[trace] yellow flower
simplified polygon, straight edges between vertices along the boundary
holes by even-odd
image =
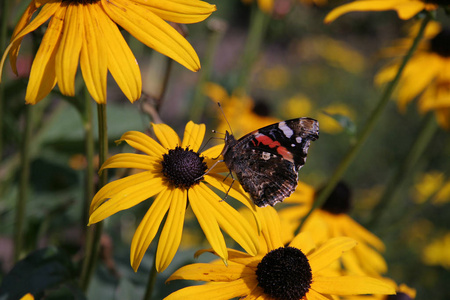
[[[96,223],[122,210],[130,208],[151,197],[156,196],[153,202],[136,231],[132,241],[130,258],[132,267],[137,270],[146,251],[156,234],[165,216],[166,220],[161,233],[156,254],[156,267],[159,272],[164,270],[171,262],[180,244],[187,205],[191,207],[207,239],[214,250],[225,262],[228,257],[225,241],[220,229],[224,230],[250,254],[255,256],[259,245],[257,234],[243,217],[225,201],[211,190],[207,184],[226,193],[230,188],[231,179],[219,174],[227,169],[222,162],[205,175],[205,171],[215,162],[209,157],[218,157],[223,146],[213,147],[200,154],[198,151],[205,133],[205,124],[197,125],[190,121],[186,126],[182,143],[178,136],[169,126],[162,124],[153,124],[154,131],[161,144],[144,134],[136,131],[131,131],[124,134],[120,139],[144,154],[121,153],[109,158],[100,169],[111,168],[137,168],[145,171],[112,182],[103,187],[94,197],[91,204],[89,224]],[[236,181],[228,193],[255,212],[255,207],[244,193],[242,188]]]
[[[436,0],[431,1],[411,0],[358,0],[339,6],[331,11],[325,18],[324,23],[330,23],[345,13],[356,11],[378,11],[395,10],[397,13],[399,18],[405,20],[413,17],[423,10],[436,10],[442,1]]]
[[[420,44],[418,49],[406,66],[401,77],[396,95],[400,111],[405,111],[407,104],[417,96],[422,93],[418,103],[420,112],[424,113],[430,111],[434,111],[439,123],[443,128],[450,129],[450,47],[448,41],[450,37],[450,29],[441,27],[438,23],[432,21],[427,27],[424,38]],[[383,68],[376,76],[375,80],[376,84],[382,84],[392,80],[398,69],[399,63],[398,61]],[[402,55],[412,42],[412,38],[401,41],[394,49],[389,51],[398,55]],[[416,25],[411,30],[411,34],[417,30]]]
[[[207,284],[184,288],[171,294],[165,299],[169,300],[178,299],[229,299],[237,297],[242,297],[248,299],[310,299],[330,299],[336,295],[367,294],[395,294],[394,288],[380,280],[364,276],[329,276],[328,267],[341,256],[343,252],[352,248],[357,244],[354,240],[344,237],[331,239],[317,248],[308,233],[302,233],[295,237],[288,246],[284,246],[281,239],[281,230],[280,221],[276,212],[272,207],[258,208],[262,227],[261,229],[265,242],[257,256],[253,257],[240,251],[229,249],[229,262],[228,266],[214,262],[210,263],[200,263],[184,266],[169,277],[168,281],[179,279],[207,281]],[[204,250],[199,253],[207,251],[214,252],[211,250]]]
[[[208,83],[205,88],[204,93],[215,102],[221,102],[224,113],[231,125],[235,136],[242,136],[260,128],[281,121],[278,119],[270,116],[270,108],[263,100],[259,101],[255,101],[251,98],[240,91],[234,91],[232,95],[229,95],[227,91],[220,85],[213,83]],[[218,132],[230,131],[229,126],[222,114],[218,110],[218,117],[221,121],[217,128]]]
[[[450,269],[450,232],[438,239],[437,239],[430,244],[424,249],[423,254],[423,260],[425,264],[430,265],[439,265],[447,269]]]
[[[422,203],[430,199],[433,204],[441,205],[450,202],[450,181],[446,181],[444,173],[436,171],[434,171],[422,175],[420,179],[416,183],[414,187],[413,193],[413,197],[416,203]]]
[[[118,25],[146,45],[178,62],[194,72],[201,68],[198,56],[187,40],[165,21],[181,23],[194,23],[204,20],[215,10],[215,6],[202,1],[170,0],[163,1],[157,0],[32,0],[15,28],[11,41],[2,58],[0,65],[0,77],[7,54],[9,53],[12,70],[17,74],[16,62],[22,39],[50,19],[47,29],[32,65],[25,99],[27,103],[34,104],[43,99],[57,83],[62,95],[75,96],[75,79],[79,60],[83,78],[91,95],[97,103],[106,103],[106,90],[108,70],[127,98],[132,102],[140,98],[142,84],[140,70],[135,58],[119,30]],[[32,19],[33,15],[39,8],[39,13]]]
[[[351,273],[358,274],[367,274],[373,276],[377,276],[387,271],[387,265],[384,259],[378,251],[384,251],[385,247],[382,241],[376,236],[355,221],[347,214],[351,207],[351,193],[349,189],[345,184],[339,183],[322,207],[315,210],[308,218],[302,227],[302,232],[310,232],[316,244],[320,245],[331,238],[343,236],[350,237],[358,242],[358,246],[344,254],[341,259],[345,270]],[[280,210],[280,217],[285,219],[293,227],[298,227],[301,219],[309,209],[312,204],[314,194],[303,187],[305,194],[297,199],[295,194],[283,202],[289,203],[297,203],[302,205],[294,205]]]
[[[266,13],[271,13],[273,9],[274,5],[274,0],[257,0],[258,6],[260,9],[262,11]],[[254,1],[252,0],[242,0],[243,3],[248,4],[252,3]]]
[[[343,126],[336,120],[329,115],[339,115],[347,117],[351,120],[354,120],[354,116],[355,114],[352,109],[348,106],[342,103],[336,103],[326,107],[321,110],[327,114],[321,113],[317,116],[317,120],[319,121],[322,131],[332,134],[335,134],[343,131]]]
[[[31,294],[29,293],[25,295],[21,298],[19,299],[22,300],[34,300],[34,296]]]

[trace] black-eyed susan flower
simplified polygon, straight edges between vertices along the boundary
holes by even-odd
[[[137,168],[145,171],[112,182],[103,187],[94,197],[91,204],[89,224],[96,223],[120,211],[134,206],[151,197],[156,197],[137,229],[132,240],[130,259],[132,267],[136,270],[165,217],[165,221],[160,237],[156,253],[156,269],[161,272],[169,265],[177,250],[181,240],[186,208],[190,206],[211,246],[225,262],[229,258],[221,228],[253,256],[257,253],[259,244],[257,233],[239,213],[213,191],[210,186],[226,192],[254,211],[254,206],[244,194],[242,188],[235,182],[230,190],[231,179],[217,173],[226,170],[224,164],[217,165],[208,174],[204,174],[214,161],[211,157],[218,157],[222,146],[211,148],[202,153],[198,153],[205,133],[205,124],[197,125],[190,121],[186,126],[183,141],[169,126],[162,124],[152,124],[155,134],[161,144],[143,133],[133,131],[125,133],[120,139],[144,154],[121,153],[111,157],[104,163],[101,169],[110,168]]]
[[[430,265],[438,265],[450,270],[450,254],[449,250],[450,244],[450,232],[448,232],[441,237],[436,239],[424,248],[422,257],[425,264]]]
[[[440,125],[440,126],[446,129],[450,129],[450,35],[450,28],[444,28],[438,23],[434,22],[430,22],[427,27],[422,40],[416,52],[406,66],[402,74],[398,87],[396,95],[400,111],[405,111],[407,104],[411,102],[414,98],[421,94],[418,104],[420,113],[424,113],[433,110]],[[399,62],[397,61],[383,68],[376,76],[375,80],[376,84],[383,84],[391,80],[395,75],[398,69]],[[396,46],[389,49],[389,54],[400,56],[412,44],[413,37],[399,41]],[[414,25],[411,29],[411,36],[417,31],[418,27]]]
[[[342,263],[345,270],[351,273],[358,274],[367,274],[373,276],[378,276],[387,271],[387,265],[380,252],[384,251],[385,247],[383,243],[380,239],[351,218],[348,214],[351,208],[351,193],[348,187],[344,183],[339,183],[323,205],[319,208],[314,210],[305,222],[301,229],[301,231],[310,232],[313,237],[315,243],[319,245],[334,237],[344,236],[349,237],[357,241],[358,245],[350,251],[346,252],[341,258]],[[306,208],[311,207],[314,197],[309,198],[310,205],[306,196],[296,200],[296,193],[284,202],[289,203],[297,203],[302,205],[294,205],[281,210],[280,217],[285,219],[293,226],[298,226]]]
[[[330,23],[345,13],[356,11],[378,11],[395,10],[397,13],[399,18],[405,20],[412,18],[420,12],[424,10],[432,11],[437,9],[441,5],[448,5],[447,1],[435,0],[430,1],[424,0],[358,0],[339,6],[331,11],[325,18],[324,23]]]
[[[271,207],[257,209],[262,226],[261,230],[265,240],[258,255],[254,257],[240,251],[229,249],[229,261],[228,266],[218,263],[200,263],[184,266],[169,277],[168,281],[179,279],[206,281],[206,284],[184,288],[169,295],[166,299],[231,299],[237,297],[249,299],[282,299],[286,300],[313,299],[330,299],[338,295],[365,294],[391,294],[395,293],[394,287],[379,280],[365,276],[329,276],[328,267],[341,256],[343,252],[352,248],[357,244],[354,240],[344,237],[331,239],[317,248],[308,233],[302,233],[295,237],[287,247],[282,243],[280,222],[276,211]]]
[[[109,71],[127,98],[132,102],[140,98],[142,84],[140,70],[135,58],[119,30],[118,25],[143,43],[157,51],[175,60],[192,71],[197,71],[200,67],[198,56],[187,40],[165,21],[180,23],[194,23],[204,20],[215,10],[215,6],[198,0],[168,0],[164,1],[154,0],[145,1],[135,0],[32,0],[15,28],[11,41],[3,56],[0,66],[1,71],[8,52],[13,71],[17,74],[16,62],[22,39],[49,20],[48,26],[32,65],[25,99],[27,103],[34,104],[43,99],[57,84],[62,94],[71,96],[75,94],[75,78],[79,62],[86,86],[94,100],[99,103],[106,103],[107,72]],[[33,15],[39,10],[38,14],[33,19]]]
[[[450,180],[447,179],[444,173],[437,171],[432,171],[424,174],[420,176],[417,180],[411,193],[412,198],[414,199],[416,203],[423,203],[428,200],[435,205],[442,205],[446,203],[450,202]]]
[[[239,90],[235,90],[231,95],[220,85],[213,83],[207,83],[204,90],[206,95],[212,99],[215,103],[220,102],[222,103],[223,110],[226,117],[232,125],[235,136],[241,136],[255,130],[274,123],[280,122],[280,120],[270,116],[271,110],[267,103],[262,100],[258,101],[243,93]],[[218,132],[222,132],[229,131],[229,126],[223,116],[219,115],[218,117],[221,121],[217,129]]]

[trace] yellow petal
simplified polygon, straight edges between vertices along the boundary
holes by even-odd
[[[185,214],[187,203],[187,190],[183,189],[174,189],[172,193],[172,198],[170,201],[170,208],[159,241],[156,254],[156,268],[157,272],[161,272],[169,266],[179,247],[181,240],[184,222]]]
[[[302,232],[293,238],[289,245],[289,246],[294,247],[301,250],[305,255],[307,255],[316,248],[316,245],[310,233],[308,232]]]
[[[31,3],[28,7],[15,29],[13,35],[13,37],[10,44],[5,51],[2,58],[0,65],[0,82],[1,80],[1,74],[6,57],[9,52],[10,54],[10,62],[13,72],[17,75],[16,63],[18,54],[23,37],[27,34],[35,30],[49,19],[60,7],[60,3],[51,3],[44,6],[36,17],[28,24],[28,23],[36,9],[39,5],[36,0],[34,8]],[[27,23],[26,27],[22,27]]]
[[[209,83],[206,83],[204,89],[204,93],[215,102],[217,103],[222,102],[229,98],[228,91],[220,85],[211,82],[207,82]]]
[[[345,218],[345,226],[343,226],[343,235],[346,236],[352,237],[359,241],[363,241],[381,251],[385,251],[385,246],[381,239],[355,221],[350,217],[346,215]]]
[[[195,152],[197,152],[202,144],[205,133],[206,128],[204,124],[195,124],[194,122],[190,121],[186,125],[182,143],[181,146],[183,148],[189,147],[189,149],[191,149]]]
[[[99,5],[93,5],[96,16],[101,24],[104,35],[102,42],[106,45],[107,53],[107,58],[108,68],[111,74],[128,100],[132,102],[140,98],[142,89],[142,82],[141,75],[137,61],[122,35],[116,25],[105,13],[100,7]],[[111,2],[107,2],[109,6],[115,6],[116,4]],[[102,1],[103,7],[106,0]]]
[[[80,65],[84,81],[89,92],[92,97],[98,104],[106,104],[107,94],[106,88],[107,86],[107,55],[106,46],[102,43],[103,33],[101,24],[96,15],[93,5],[80,5],[83,9],[84,19],[84,25],[85,41],[82,45],[80,60]]]
[[[102,166],[100,170],[101,171],[106,168],[133,168],[145,170],[156,171],[160,170],[161,166],[160,162],[155,162],[155,159],[147,155],[130,153],[119,153],[107,159]]]
[[[222,281],[231,281],[236,280],[245,276],[255,276],[255,271],[243,265],[238,264],[234,265],[225,266],[224,264],[197,263],[195,264],[187,265],[179,269],[172,274],[167,280],[167,282],[169,281],[182,279],[186,280],[209,281],[217,282]]]
[[[162,161],[162,156],[167,152],[161,145],[147,135],[141,132],[135,131],[129,131],[122,135],[121,139],[118,141],[126,141],[129,145],[137,150],[141,151],[154,158],[161,159]]]
[[[49,24],[32,65],[29,81],[27,88],[25,99],[27,103],[35,104],[47,96],[56,84],[55,63],[55,58],[56,52],[59,46],[59,42],[64,23],[64,17],[66,9],[61,6],[55,13]],[[18,36],[22,34],[21,32]]]
[[[311,289],[323,294],[342,295],[372,294],[395,294],[395,288],[391,285],[381,280],[364,276],[349,276],[327,277],[322,277],[314,277],[312,282]]]
[[[122,181],[118,184],[113,184],[111,183],[102,188],[95,196],[91,204],[91,211],[89,222],[91,224],[98,222],[122,210],[128,209],[153,196],[166,188],[161,177],[156,177],[151,173],[147,171],[139,174],[132,175],[116,181]],[[139,179],[139,181],[130,181],[130,177],[134,179]],[[97,195],[101,194],[107,196],[101,198]],[[119,186],[123,188],[117,192]],[[142,174],[144,176],[136,176]],[[112,191],[117,191],[116,194]]]
[[[171,294],[163,299],[168,300],[208,300],[212,299],[217,300],[226,300],[244,296],[250,293],[249,285],[248,280],[242,279],[229,282],[215,282],[197,286],[193,286],[181,289]]]
[[[155,199],[136,230],[132,240],[130,252],[130,259],[131,265],[136,272],[144,255],[156,234],[165,215],[171,204],[171,198],[172,190],[166,189],[161,192]]]
[[[308,293],[306,295],[306,299],[309,300],[330,300],[330,298],[328,297],[326,297],[311,289],[309,289]]]
[[[412,18],[424,9],[426,8],[426,4],[424,2],[420,1],[405,1],[402,3],[397,4],[394,9],[396,10],[398,15],[400,19],[406,20]]]
[[[262,258],[260,255],[254,256],[252,256],[246,253],[237,250],[231,249],[227,249],[228,255],[228,264],[230,264],[230,260],[231,261],[238,264],[245,265],[249,267],[253,267],[256,268]],[[194,258],[197,258],[202,254],[206,252],[212,253],[216,255],[217,255],[214,250],[210,248],[211,249],[205,249],[199,250],[194,254]]]
[[[55,67],[58,86],[63,95],[74,96],[75,94],[75,78],[78,66],[79,57],[81,52],[82,42],[84,39],[84,34],[83,5],[68,5],[64,19],[64,24],[57,53],[56,54]]]
[[[361,0],[363,1],[355,1],[338,7],[334,9],[325,17],[324,22],[329,23],[333,21],[342,15],[349,12],[358,11],[377,11],[394,10],[395,6],[402,2],[406,2],[411,3],[415,1],[407,0],[392,0],[388,1],[382,0],[371,0],[367,1]]]
[[[152,123],[153,128],[156,136],[160,142],[162,146],[166,149],[175,149],[176,147],[181,145],[180,140],[178,136],[174,130],[169,126],[165,124],[156,124]]]
[[[216,253],[220,257],[226,262],[228,255],[224,238],[221,232],[217,221],[210,211],[210,206],[208,203],[209,200],[204,198],[200,193],[200,189],[190,188],[188,194],[190,205],[205,235],[209,243]]]
[[[257,233],[241,214],[240,214],[226,202],[221,200],[212,190],[202,183],[201,183],[190,189],[197,191],[197,197],[204,198],[203,202],[205,206],[217,221],[222,229],[227,232],[230,237],[243,247],[245,251],[251,255],[257,255],[259,247],[259,242]],[[194,202],[198,199],[190,198],[190,203]]]
[[[386,262],[381,254],[372,248],[363,243],[359,243],[353,250],[358,257],[360,262],[363,266],[369,273],[369,275],[379,275],[387,272],[388,267]]]
[[[269,251],[274,250],[280,247],[284,246],[281,237],[281,226],[278,214],[274,208],[269,206],[262,208],[257,208],[258,215],[261,221],[261,231],[263,235],[267,245]]]
[[[317,272],[328,266],[340,257],[344,251],[347,251],[353,248],[357,243],[353,239],[345,237],[337,237],[329,240],[322,245],[315,251],[308,256],[309,261],[311,268],[313,272]]]
[[[200,70],[200,64],[199,59],[195,51],[186,39],[179,34],[174,28],[150,11],[135,3],[131,2],[126,2],[122,0],[113,0],[115,1],[102,0],[102,3],[108,15],[118,24],[140,41],[149,47],[175,60],[190,70],[195,71]]]
[[[143,5],[154,13],[161,18],[168,21],[178,23],[187,24],[196,23],[202,21],[208,17],[216,10],[216,6],[202,1],[180,0],[167,0],[163,2],[159,0],[135,0],[133,1],[142,5]]]

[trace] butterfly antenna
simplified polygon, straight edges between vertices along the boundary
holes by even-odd
[[[220,102],[217,102],[218,105],[221,112],[224,117],[224,118],[228,125],[230,130],[231,134],[234,135],[233,131],[229,122],[223,110]]]

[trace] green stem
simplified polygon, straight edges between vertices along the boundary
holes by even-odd
[[[85,189],[83,205],[82,218],[82,225],[81,223],[82,232],[86,233],[89,216],[89,211],[90,203],[93,198],[94,194],[94,159],[94,140],[92,118],[92,111],[91,98],[87,89],[85,87],[84,92],[85,98],[84,96],[85,101],[82,114],[84,134],[85,138],[85,153],[87,164],[85,172]]]
[[[2,5],[1,9],[2,13],[0,29],[0,53],[2,53],[6,47],[7,34],[8,20],[8,16],[10,12],[9,7],[11,1],[2,1]],[[4,111],[4,107],[3,103],[5,98],[5,92],[4,83],[0,85],[0,120],[3,120]],[[0,162],[2,158],[3,148],[3,122],[0,122]]]
[[[100,246],[100,242],[103,226],[103,221],[90,226],[87,233],[86,249],[86,253],[82,268],[80,282],[82,289],[86,291],[89,285],[98,257]],[[108,155],[108,145],[107,122],[106,104],[98,104],[97,107],[98,116],[99,144],[99,166],[103,165]],[[98,189],[100,189],[107,184],[107,170],[103,170],[101,174],[100,173]]]
[[[262,11],[254,4],[253,11],[249,32],[247,40],[242,58],[241,71],[238,77],[237,87],[243,91],[243,92],[247,92],[252,68],[255,62],[261,47],[261,45],[269,23],[269,16]]]
[[[14,234],[14,261],[17,262],[20,258],[21,253],[23,246],[23,242],[25,222],[26,203],[27,201],[29,190],[30,159],[30,142],[32,134],[33,116],[34,107],[30,105],[26,105],[25,110],[25,128],[21,148],[21,165],[19,189],[18,196],[18,200],[16,208]]]
[[[401,164],[397,169],[394,175],[385,188],[378,203],[372,211],[370,220],[367,225],[367,227],[372,228],[380,218],[382,214],[395,198],[398,191],[405,179],[411,175],[411,170],[418,160],[428,145],[438,129],[438,126],[435,120],[433,113],[429,112],[424,119],[419,133],[413,144],[410,148],[409,152]]]
[[[192,107],[190,114],[190,120],[193,120],[195,122],[199,122],[203,113],[205,106],[205,101],[206,99],[204,91],[205,86],[206,82],[210,80],[213,63],[217,47],[223,36],[226,30],[226,24],[224,21],[217,19],[212,19],[208,24],[208,28],[210,31],[206,53],[202,68],[199,75],[199,79],[195,89],[193,98]]]
[[[156,280],[157,275],[156,266],[156,250],[154,256],[150,274],[148,280],[145,294],[143,300],[151,300],[151,295],[152,297],[154,287]]]
[[[358,153],[365,141],[370,135],[373,129],[381,116],[391,97],[395,87],[396,87],[401,77],[403,71],[407,63],[416,49],[424,33],[427,24],[432,18],[431,13],[427,13],[421,24],[421,26],[410,48],[404,57],[394,78],[387,86],[378,103],[375,109],[367,122],[355,144],[351,147],[336,169],[332,176],[325,186],[317,196],[313,206],[306,216],[303,219],[297,231],[299,231],[306,220],[311,214],[315,208],[322,206],[344,174],[347,169]]]

